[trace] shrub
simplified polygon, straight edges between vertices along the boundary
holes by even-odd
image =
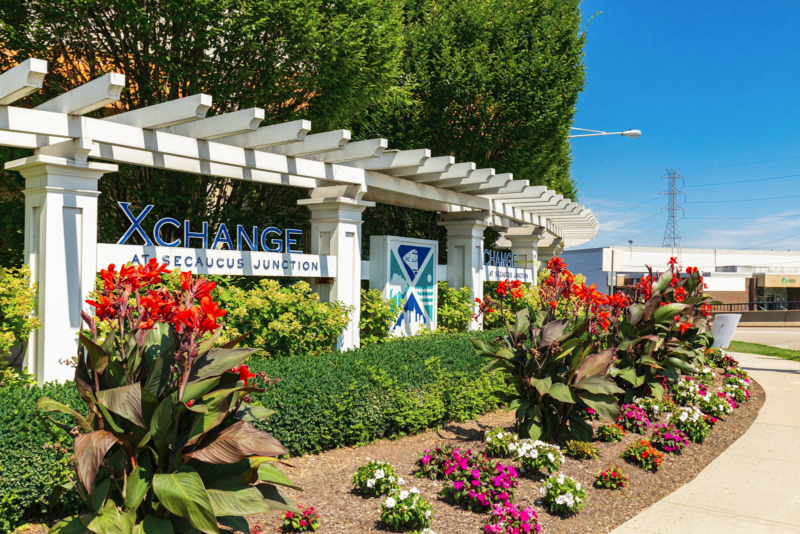
[[[715,393],[709,392],[702,398],[700,400],[697,405],[702,413],[715,417],[724,417],[724,416],[732,413],[736,405],[734,401],[730,400],[722,391]]]
[[[493,504],[512,501],[517,484],[518,474],[512,466],[504,466],[496,460],[480,455],[461,454],[455,450],[449,466],[444,470],[448,481],[444,483],[441,494],[445,497],[452,497],[456,503],[463,504],[471,511],[483,511]]]
[[[713,367],[706,365],[701,367],[697,377],[699,381],[706,385],[713,385],[714,383],[715,375]]]
[[[220,348],[212,348],[222,329],[216,321],[226,313],[208,296],[215,284],[181,273],[182,291],[171,292],[160,284],[165,267],[152,260],[148,265],[100,271],[105,285],[96,301],[86,301],[96,308],[94,317],[81,313],[93,339],[79,334],[79,351],[75,361],[75,381],[81,398],[89,407],[88,416],[47,397],[40,398],[36,406],[43,411],[68,415],[75,421],[66,425],[41,417],[48,429],[73,440],[75,476],[67,487],[76,489],[95,513],[63,519],[51,529],[55,532],[94,530],[105,531],[127,523],[129,530],[153,529],[183,533],[196,531],[217,532],[217,521],[228,524],[231,514],[236,529],[241,530],[242,516],[268,512],[277,506],[299,512],[292,499],[277,486],[296,487],[273,462],[288,451],[271,436],[248,423],[264,419],[273,412],[250,404],[249,393],[264,390],[249,382],[254,376],[242,362],[256,349],[233,348],[238,340]],[[114,330],[101,345],[96,342],[97,321],[108,323]],[[57,501],[61,487],[56,486],[50,500]]]
[[[473,294],[471,289],[465,286],[460,289],[450,288],[444,280],[438,283],[438,299],[437,318],[438,328],[448,332],[465,332],[469,324],[473,319]]]
[[[597,434],[600,441],[605,442],[620,442],[625,434],[624,428],[620,425],[614,424],[604,425],[597,428]]]
[[[395,469],[391,464],[372,460],[367,464],[358,468],[352,479],[352,484],[356,486],[362,494],[375,496],[389,493],[392,489],[400,487],[404,483],[403,479],[397,476]]]
[[[0,267],[0,371],[6,366],[4,358],[10,354],[12,347],[21,344],[23,351],[31,331],[40,328],[40,321],[33,315],[37,284],[30,285],[30,269],[24,266],[19,268],[9,269]]]
[[[284,521],[282,528],[283,532],[315,532],[319,527],[319,515],[313,507],[306,509],[302,506],[298,506],[300,513],[287,511],[281,516]]]
[[[584,420],[599,420],[600,417],[596,410],[588,406],[583,408],[582,412]]]
[[[619,467],[613,465],[605,470],[601,470],[597,475],[595,485],[601,488],[612,489],[625,488],[628,483],[628,478]]]
[[[646,429],[650,427],[650,421],[644,410],[634,404],[625,404],[620,409],[620,413],[617,419],[617,423],[621,425],[626,430],[632,431],[640,434],[644,434]]]
[[[412,488],[408,490],[400,490],[396,488],[383,501],[381,505],[381,521],[394,530],[421,530],[429,527],[433,511],[429,502],[419,495],[417,488]]]
[[[710,427],[706,421],[701,411],[695,407],[680,407],[677,411],[672,413],[668,418],[668,422],[672,424],[679,430],[683,431],[693,443],[700,443],[704,441],[710,432]]]
[[[445,463],[451,459],[455,449],[452,445],[446,444],[442,444],[442,446],[435,446],[434,449],[427,449],[419,453],[415,465],[419,468],[414,477],[421,478],[426,477],[432,480],[444,477]]]
[[[626,459],[632,463],[646,470],[656,471],[662,464],[664,457],[662,453],[653,448],[648,439],[641,439],[629,445],[627,449],[619,457]]]
[[[577,459],[592,459],[597,458],[599,454],[597,447],[587,442],[571,440],[566,442],[563,452],[567,456]]]
[[[507,431],[502,428],[496,428],[487,432],[485,438],[486,446],[484,452],[487,456],[498,458],[508,458],[512,456],[509,445],[519,442],[519,438],[517,434]]]
[[[539,533],[543,532],[543,527],[539,524],[538,516],[533,507],[529,506],[521,510],[518,505],[506,502],[493,505],[492,509],[492,513],[489,517],[488,521],[484,526],[484,532],[487,534],[504,534]]]
[[[693,377],[681,377],[679,380],[673,383],[671,389],[673,397],[676,403],[681,406],[685,406],[696,402],[705,395],[706,391],[705,387]]]
[[[686,433],[678,429],[672,424],[657,424],[654,428],[653,432],[650,438],[651,443],[659,447],[666,453],[679,452],[684,447],[689,444],[689,438]]]
[[[551,474],[555,472],[565,460],[564,456],[558,446],[545,443],[539,440],[533,441],[524,439],[517,443],[509,446],[509,450],[514,454],[517,461],[519,461],[522,468],[529,471],[536,471],[544,473],[545,468]]]
[[[252,332],[247,339],[248,344],[258,348],[257,356],[266,357],[303,355],[310,356],[322,354],[332,350],[348,321],[348,317],[352,310],[338,302],[326,303],[320,301],[307,282],[302,281],[288,287],[282,287],[277,280],[263,278],[256,287],[246,290],[232,285],[219,291],[219,300],[229,312],[226,318],[228,328],[227,337],[221,340],[231,339],[248,332]]]
[[[361,309],[359,326],[360,330],[360,338],[362,346],[384,342],[389,339],[391,328],[396,322],[403,309],[403,302],[392,299],[384,299],[381,291],[377,289],[361,291]]]
[[[545,499],[545,503],[552,513],[564,514],[577,513],[584,507],[587,499],[586,492],[576,480],[563,474],[555,476],[551,476],[545,480],[541,492]]]

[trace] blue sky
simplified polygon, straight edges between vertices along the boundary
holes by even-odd
[[[783,250],[800,250],[800,236],[769,243],[800,232],[800,46],[797,35],[800,6],[799,1],[679,1],[585,0],[587,85],[580,98],[574,127],[611,131],[638,129],[644,133],[638,140],[614,136],[573,139],[573,175],[577,181],[581,203],[593,210],[602,226],[598,236],[584,247],[624,245],[632,238],[635,246],[660,246],[664,235],[666,197],[657,193],[666,189],[665,168],[676,168],[685,179],[685,219],[679,220],[685,247],[752,248]],[[768,198],[776,200],[715,203],[700,202]],[[746,180],[762,181],[712,186],[708,184]],[[789,175],[795,177],[764,180]]]

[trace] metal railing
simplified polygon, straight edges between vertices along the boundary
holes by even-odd
[[[741,303],[719,304],[714,305],[714,311],[721,312],[761,311],[783,311],[800,310],[800,301],[781,301],[779,302],[757,302]]]

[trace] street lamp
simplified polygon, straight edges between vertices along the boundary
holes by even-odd
[[[596,136],[615,135],[619,135],[636,139],[641,136],[641,130],[629,130],[622,132],[608,132],[585,129],[577,128],[572,127],[571,130],[576,130],[584,132],[590,132],[592,133],[576,135],[568,136],[568,138],[574,138]]]

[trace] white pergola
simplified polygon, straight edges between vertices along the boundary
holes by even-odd
[[[482,285],[476,270],[482,265],[483,231],[487,226],[503,228],[507,242],[526,262],[549,257],[566,247],[581,245],[594,237],[600,225],[590,210],[550,190],[489,168],[478,169],[474,163],[457,162],[451,156],[432,156],[430,149],[390,150],[386,139],[352,141],[348,129],[311,134],[311,122],[304,120],[261,126],[266,113],[259,107],[206,117],[213,104],[211,95],[198,94],[98,119],[84,116],[119,100],[126,76],[110,72],[32,109],[13,106],[15,102],[42,87],[48,63],[31,58],[0,75],[0,145],[32,149],[35,155],[6,164],[6,169],[19,170],[26,179],[26,263],[37,253],[58,254],[48,246],[44,250],[45,227],[38,228],[34,210],[45,205],[52,194],[69,192],[60,205],[80,210],[83,229],[79,266],[81,280],[88,284],[97,270],[81,268],[95,263],[91,245],[96,245],[97,180],[105,173],[116,171],[116,166],[98,162],[123,163],[196,174],[309,189],[311,198],[299,202],[311,209],[311,253],[354,258],[360,256],[361,212],[375,202],[439,212],[448,231],[448,264],[464,263],[463,273],[448,268],[448,282],[457,287],[468,285],[480,294]],[[337,279],[324,297],[352,303],[357,285]],[[31,267],[41,286],[47,283],[42,264]]]

